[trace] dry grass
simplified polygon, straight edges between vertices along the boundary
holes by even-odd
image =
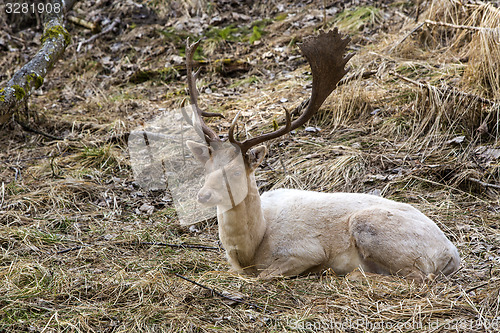
[[[353,73],[378,69],[376,76],[352,81],[338,88],[309,126],[321,128],[316,134],[300,129],[282,140],[269,143],[270,155],[257,176],[263,190],[280,187],[371,193],[415,205],[433,219],[457,246],[463,261],[461,269],[451,276],[419,285],[397,278],[353,273],[345,278],[326,271],[323,275],[265,281],[230,273],[222,251],[150,244],[201,244],[218,248],[217,224],[213,219],[191,229],[180,227],[168,193],[142,190],[132,178],[125,138],[128,131],[166,109],[181,106],[186,100],[183,77],[167,82],[153,80],[138,84],[127,83],[127,78],[140,67],[162,68],[171,54],[177,54],[180,45],[157,33],[158,24],[141,23],[139,39],[130,22],[116,38],[127,46],[115,54],[116,73],[103,68],[98,57],[108,55],[108,39],[99,40],[90,51],[76,54],[73,47],[47,80],[47,92],[32,99],[31,109],[41,110],[40,121],[31,125],[68,139],[55,141],[23,131],[16,124],[8,124],[0,138],[0,331],[11,332],[317,332],[321,331],[350,332],[496,332],[500,321],[500,205],[499,112],[498,46],[490,34],[425,25],[390,52],[392,46],[416,25],[395,12],[414,13],[416,7],[395,2],[389,7],[369,8],[385,32],[370,33],[373,23],[356,28],[356,57],[352,58]],[[252,61],[252,71],[228,77],[205,71],[200,86],[202,103],[212,111],[222,111],[231,119],[236,110],[243,110],[240,135],[252,135],[271,128],[273,119],[283,120],[282,105],[291,109],[307,96],[311,77],[293,42],[322,23],[322,14],[303,23],[309,13],[315,13],[319,2],[306,6],[286,5],[287,18],[274,19],[276,8],[259,2],[258,7],[272,19],[260,44],[220,43],[228,48],[212,50],[217,58],[238,57]],[[498,8],[490,4],[450,0],[422,1],[422,19],[485,27],[498,27]],[[176,8],[180,16],[198,17],[224,7],[209,8],[206,1],[185,1]],[[132,14],[138,8],[121,2],[113,7],[86,8],[109,14],[120,10]],[[242,302],[230,301],[174,275],[179,274]],[[452,93],[456,89],[490,99],[494,105]],[[428,85],[425,89],[401,80],[392,72]],[[227,131],[229,120],[212,122],[220,131]],[[9,55],[0,66],[7,68],[18,60]],[[160,14],[169,6],[160,1],[155,7]],[[76,38],[85,37],[80,28],[73,28]],[[215,93],[204,93],[208,86]],[[485,123],[488,131],[478,130]]]

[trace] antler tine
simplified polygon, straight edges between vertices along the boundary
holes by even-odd
[[[228,133],[228,139],[230,142],[239,146],[241,143],[234,138],[234,129],[238,119],[241,113],[241,111],[239,111],[233,120],[230,126]]]
[[[233,121],[229,130],[228,136],[230,142],[239,146],[241,150],[242,154],[244,154],[252,147],[266,141],[276,138],[285,134],[291,131],[292,124],[290,112],[284,107],[285,112],[286,122],[285,126],[275,131],[261,135],[260,136],[248,139],[243,142],[238,141],[234,139],[234,128],[237,122],[240,112],[236,116]]]
[[[198,46],[201,41],[201,39],[197,41],[192,44],[189,43],[189,38],[187,38],[186,43],[186,64],[188,87],[191,105],[195,108],[196,114],[200,122],[201,128],[205,139],[207,143],[215,141],[220,141],[218,135],[209,127],[205,123],[202,117],[220,117],[224,118],[223,114],[215,113],[205,112],[200,109],[198,105],[198,100],[199,92],[196,86],[196,80],[200,72],[201,68],[200,68],[195,72],[193,74],[193,66],[194,62],[193,60],[194,54]],[[183,115],[186,120],[190,125],[194,125],[195,122],[191,121],[185,111],[182,111]]]
[[[290,114],[286,109],[287,124],[278,130],[245,140],[244,142],[233,142],[240,146],[243,153],[253,146],[283,135],[305,124],[318,110],[326,99],[336,87],[338,83],[348,71],[344,67],[354,53],[344,56],[347,44],[351,41],[349,37],[343,39],[337,28],[325,33],[321,33],[317,36],[306,39],[300,47],[303,54],[309,63],[311,68],[313,79],[311,96],[306,108],[301,115],[297,119],[290,123]],[[230,135],[230,140],[235,138]]]
[[[193,65],[194,61],[193,60],[194,54],[198,46],[202,39],[200,39],[192,44],[189,43],[189,36],[186,41],[186,65],[188,86],[189,92],[190,102],[198,108],[198,100],[199,92],[196,86],[196,80],[198,75],[200,71],[200,67],[194,74],[193,71]]]

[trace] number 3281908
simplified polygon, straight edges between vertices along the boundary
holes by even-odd
[[[60,3],[54,3],[56,4],[48,3],[36,3],[38,4],[33,3],[29,4],[29,3],[17,3],[6,2],[5,5],[5,12],[8,14],[28,14],[33,13],[31,14],[38,13],[40,14],[45,13],[60,13],[62,9]]]

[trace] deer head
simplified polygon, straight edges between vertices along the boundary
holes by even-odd
[[[201,111],[198,105],[198,99],[199,93],[196,87],[196,81],[199,71],[193,73],[193,55],[200,41],[190,45],[187,40],[186,51],[186,60],[188,87],[193,113],[192,119],[184,112],[184,119],[194,126],[200,136],[206,141],[206,145],[190,141],[186,143],[196,159],[205,165],[206,177],[204,187],[198,192],[198,201],[203,204],[211,206],[215,205],[230,208],[244,200],[250,188],[256,188],[254,176],[254,171],[262,161],[267,151],[265,146],[257,146],[267,141],[282,136],[303,125],[316,113],[326,99],[336,87],[338,83],[348,71],[344,67],[353,54],[344,55],[350,38],[343,38],[336,28],[332,30],[307,39],[299,46],[310,65],[313,77],[311,98],[298,106],[294,113],[302,112],[298,118],[292,121],[290,113],[285,109],[285,125],[274,131],[240,141],[235,136],[235,128],[239,113],[234,119],[229,130],[227,140],[222,139],[204,122],[203,117],[223,117],[219,114]]]

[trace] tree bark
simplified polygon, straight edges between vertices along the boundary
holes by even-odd
[[[54,66],[57,60],[61,58],[66,48],[71,41],[71,36],[64,27],[64,17],[67,11],[71,9],[77,0],[53,0],[52,5],[53,11],[45,14],[43,34],[41,39],[42,45],[40,49],[33,58],[18,71],[13,76],[7,83],[5,87],[0,87],[0,125],[6,123],[18,108],[21,105],[27,102],[33,90],[42,86],[44,79],[47,74]],[[60,11],[55,9],[60,7]]]

